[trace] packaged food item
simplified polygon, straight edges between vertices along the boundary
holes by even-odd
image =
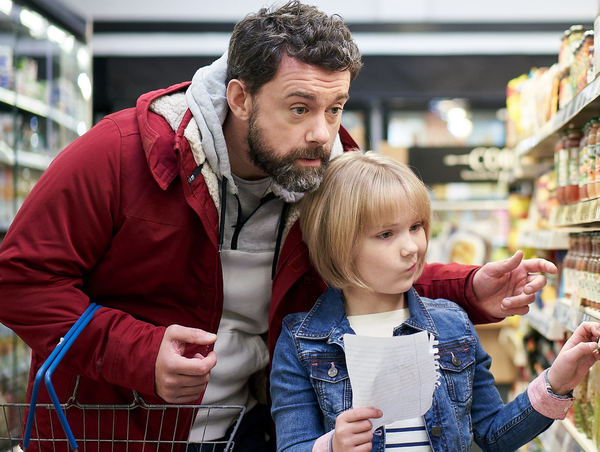
[[[571,125],[567,131],[565,146],[568,151],[568,180],[565,192],[566,203],[571,204],[579,201],[579,156],[580,142],[582,137],[581,130]]]
[[[566,136],[566,132],[560,132],[559,137],[555,144],[554,151],[554,164],[556,175],[557,186],[556,191],[556,196],[559,204],[566,204],[566,188],[568,184],[568,151],[565,145]]]
[[[598,197],[600,193],[598,193],[595,181],[596,177],[596,151],[598,130],[600,126],[600,123],[597,118],[593,118],[589,123],[590,124],[587,142],[588,151],[587,154],[588,158],[587,167],[587,175],[586,180],[588,199],[594,199]]]

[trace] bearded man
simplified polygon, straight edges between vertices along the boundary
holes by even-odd
[[[362,65],[360,53],[341,17],[325,15],[316,8],[292,1],[276,9],[262,9],[236,24],[227,55],[198,70],[191,81],[140,96],[136,107],[111,114],[61,152],[38,182],[17,215],[0,248],[0,320],[32,346],[31,378],[57,343],[91,302],[102,305],[54,374],[55,389],[62,402],[69,398],[77,381],[80,403],[129,404],[134,389],[149,403],[192,403],[211,405],[245,405],[248,410],[235,437],[236,451],[266,450],[272,426],[268,413],[264,375],[285,314],[309,310],[326,286],[310,263],[298,224],[296,204],[304,193],[318,187],[327,162],[344,151],[356,151],[357,145],[339,123],[351,86]],[[447,298],[462,304],[475,322],[489,322],[524,311],[545,282],[545,277],[531,272],[556,271],[552,263],[539,259],[521,261],[519,252],[513,258],[479,267],[428,264],[415,288],[429,298]],[[207,420],[200,415],[190,432],[192,414],[180,414],[181,432],[161,431],[164,437],[189,438],[193,442],[228,437],[235,414],[219,416],[217,410]],[[115,428],[143,436],[145,422],[133,413],[128,424]],[[52,425],[42,413],[37,421],[40,438]],[[73,429],[84,431],[86,421],[71,419]],[[49,397],[42,389],[38,400],[45,402]],[[107,439],[115,426],[105,425]]]

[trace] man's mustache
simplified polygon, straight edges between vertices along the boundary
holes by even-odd
[[[289,156],[294,160],[301,159],[311,159],[328,160],[330,153],[324,146],[320,146],[316,148],[310,148],[298,149],[294,151],[292,155]]]

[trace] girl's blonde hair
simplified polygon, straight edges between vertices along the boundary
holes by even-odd
[[[345,153],[331,161],[317,190],[304,196],[300,206],[300,224],[304,240],[308,247],[310,257],[316,269],[327,283],[334,287],[343,288],[348,285],[357,285],[364,288],[368,288],[356,270],[354,259],[356,246],[368,230],[379,225],[396,221],[399,214],[409,215],[422,224],[428,240],[430,229],[431,215],[429,194],[425,185],[407,166],[392,158],[373,152],[354,151]],[[424,262],[420,262],[418,275],[422,270]]]

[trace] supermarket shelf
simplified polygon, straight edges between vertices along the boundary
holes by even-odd
[[[529,312],[523,316],[530,326],[536,330],[545,337],[550,340],[562,340],[566,331],[566,327],[547,313],[534,306],[531,306]]]
[[[435,200],[431,202],[431,207],[433,211],[469,210],[504,210],[508,209],[508,200],[470,200],[448,201]]]
[[[540,250],[567,250],[569,246],[569,233],[570,231],[565,228],[563,229],[550,229],[524,230],[520,231],[517,240],[517,244],[519,247],[532,248]]]
[[[17,164],[21,167],[31,168],[43,171],[47,169],[53,158],[50,155],[42,153],[25,151],[17,151],[16,157],[12,149],[4,142],[0,140],[0,163],[3,163],[9,166],[13,166]]]
[[[562,109],[555,114],[533,135],[519,142],[515,148],[517,155],[522,156],[529,155],[535,157],[552,157],[554,145],[558,138],[558,133],[572,123],[581,128],[586,122],[600,114],[600,77],[597,77],[579,93]]]
[[[568,299],[560,298],[555,301],[552,317],[567,330],[573,332],[581,322],[588,321],[593,321],[600,322],[600,310],[588,307],[573,307]]]
[[[17,162],[19,166],[24,167],[41,170],[47,169],[53,158],[49,155],[40,153],[25,151],[17,151]]]
[[[43,101],[20,94],[6,88],[0,86],[0,102],[2,102],[37,115],[49,118],[68,129],[77,133],[81,128],[79,120],[61,111],[55,109]]]
[[[3,163],[9,166],[15,165],[14,164],[14,153],[12,149],[2,140],[0,138],[0,163]]]
[[[600,310],[588,307],[584,307],[582,311],[583,311],[582,321],[595,321],[600,322]]]
[[[584,452],[597,452],[598,450],[594,445],[592,441],[583,433],[578,430],[570,421],[565,419],[561,421],[562,424],[565,429],[577,443],[581,447]]]
[[[600,222],[600,199],[593,199],[572,204],[560,205],[553,209],[550,213],[549,222],[551,226],[556,227],[580,225],[588,225]]]

